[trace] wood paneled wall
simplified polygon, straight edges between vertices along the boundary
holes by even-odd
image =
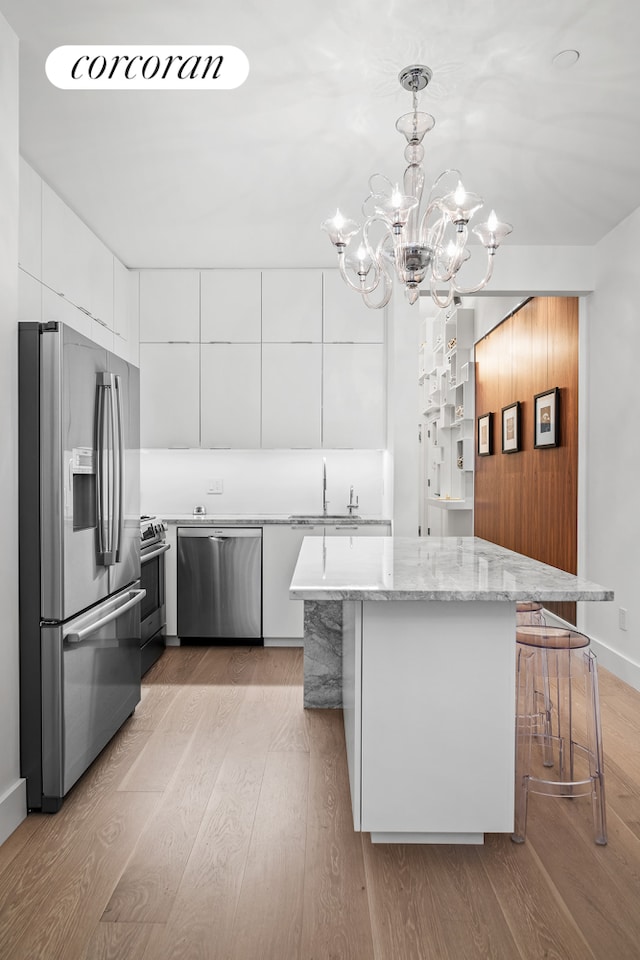
[[[536,298],[529,301],[476,344],[476,416],[493,412],[493,456],[478,457],[476,440],[474,526],[476,535],[572,573],[577,573],[578,377],[578,298]],[[559,408],[560,445],[554,448],[534,449],[534,395],[556,386],[560,389]],[[517,400],[521,405],[521,452],[508,454],[501,453],[502,408]],[[571,603],[545,604],[571,623],[575,622],[575,604]]]

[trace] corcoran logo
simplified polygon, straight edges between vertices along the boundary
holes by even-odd
[[[62,89],[137,90],[200,90],[233,89],[245,82],[249,72],[249,62],[244,52],[235,46],[113,45],[67,45],[58,47],[49,54],[45,67],[47,77],[52,84]]]

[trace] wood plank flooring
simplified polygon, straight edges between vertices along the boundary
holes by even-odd
[[[301,649],[193,647],[170,648],[146,676],[141,705],[73,790],[57,816],[31,815],[0,849],[0,959],[11,960],[497,960],[640,960],[640,694],[600,668],[600,679],[610,844],[600,848],[593,843],[590,802],[531,797],[527,843],[517,846],[505,835],[488,835],[484,846],[371,845],[369,836],[353,833],[341,711],[303,711]]]

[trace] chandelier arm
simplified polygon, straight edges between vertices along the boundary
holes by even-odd
[[[464,288],[457,285],[455,281],[452,281],[452,285],[456,293],[460,295],[471,295],[476,293],[483,289],[491,279],[493,272],[494,256],[488,252],[488,258],[487,269],[484,278],[475,286],[468,288]]]
[[[431,186],[428,198],[428,204],[431,205],[434,190],[443,179],[449,175],[454,174],[461,178],[461,171],[457,168],[447,168],[438,175]]]
[[[387,274],[383,270],[381,274],[383,281],[384,294],[380,301],[374,303],[370,301],[368,294],[363,294],[362,298],[366,306],[372,309],[380,309],[384,307],[389,303],[393,290],[393,285]]]
[[[438,295],[435,284],[436,282],[432,276],[430,283],[430,292],[432,298],[438,307],[445,309],[450,305],[453,299],[454,291],[452,284],[449,287],[447,296],[443,301]]]
[[[349,275],[346,267],[344,250],[338,254],[338,265],[340,274],[348,286],[354,291],[363,295],[372,293],[378,286],[380,280],[381,272],[374,260],[372,264],[373,270],[373,280],[371,284],[365,287],[363,282],[355,283]]]

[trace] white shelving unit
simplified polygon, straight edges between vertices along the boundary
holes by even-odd
[[[473,476],[475,456],[474,365],[473,361],[474,323],[473,310],[459,307],[452,307],[422,320],[421,341],[418,368],[419,404],[422,423],[423,464],[422,479],[422,533],[429,535],[473,535]]]

